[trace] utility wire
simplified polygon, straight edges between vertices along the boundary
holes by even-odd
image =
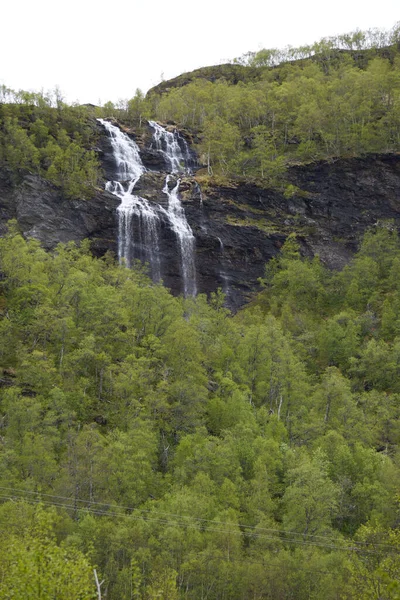
[[[246,564],[254,564],[262,566],[268,570],[281,569],[283,565],[267,562],[265,560],[261,561],[255,561],[245,557],[241,559],[236,558],[230,559],[226,562],[232,562]],[[69,508],[75,508],[70,505],[45,501],[31,499],[27,501],[30,504],[35,505],[44,504],[50,506]],[[294,570],[312,573],[335,575],[337,575],[337,573],[329,571],[313,569],[305,569],[302,567],[298,567],[290,565],[290,571]],[[203,555],[199,553],[198,558],[203,561],[212,559],[217,560],[224,560],[223,557],[213,554]],[[92,510],[85,508],[83,511],[94,514],[105,514],[109,516],[108,512],[105,513],[96,509]],[[117,516],[131,518],[131,515],[118,514]],[[0,495],[0,498],[10,500],[10,496],[4,496]]]
[[[234,558],[232,559],[228,559],[228,562],[238,562],[244,564],[256,564],[264,567],[268,569],[282,569],[282,565],[272,563],[264,561],[255,561],[245,557],[241,559]],[[48,506],[53,506],[65,508],[74,508],[70,506],[58,503],[46,502],[38,500],[29,500],[28,503],[34,505],[44,504]],[[313,569],[305,569],[301,567],[294,567],[290,566],[290,570],[297,570],[312,573],[337,575],[337,573],[333,572]],[[222,556],[206,554],[208,555],[198,555],[200,559],[206,560],[207,559],[223,560]],[[85,509],[85,512],[98,515],[101,514],[107,514],[109,517],[109,513],[104,513],[100,511],[96,510]],[[129,518],[130,518],[130,515],[117,515]],[[0,498],[4,498],[9,499],[9,497],[4,497],[0,495]],[[140,517],[135,518],[140,520]],[[227,533],[233,533],[232,531]]]
[[[132,512],[135,510],[153,515],[159,515],[176,518],[180,520],[185,519],[196,522],[205,523],[210,523],[213,525],[221,525],[230,526],[235,525],[244,530],[255,530],[254,536],[260,537],[259,532],[263,531],[286,536],[294,536],[312,538],[316,538],[324,540],[332,540],[332,536],[327,535],[309,534],[271,528],[266,528],[262,527],[202,518],[150,509],[135,508],[130,506],[113,504],[81,499],[79,498],[56,495],[27,490],[22,490],[17,488],[0,486],[0,490],[5,490],[15,492],[18,494],[27,494],[52,498],[74,502],[74,509],[83,509],[87,507],[77,507],[75,503],[85,503],[91,506],[107,507],[107,511],[102,512],[101,514],[116,515],[109,510],[123,510]],[[375,543],[373,545],[393,550],[393,547],[387,544]],[[353,544],[364,546],[370,546],[370,542],[352,541]],[[245,534],[251,536],[251,531],[244,531]],[[131,516],[131,514],[127,515],[121,514],[121,516]],[[146,520],[161,520],[152,518]]]
[[[120,512],[105,511],[100,509],[88,507],[82,507],[79,510],[100,516],[106,516],[146,522],[154,522],[162,525],[174,527],[183,527],[198,530],[198,526],[194,524],[177,519],[173,521],[166,519],[144,517],[132,514],[127,514]],[[279,537],[262,534],[246,532],[246,535],[254,539],[263,539],[273,541],[279,541],[283,543],[332,549],[341,551],[358,552],[362,551],[363,554],[378,555],[380,553],[351,546],[339,546],[332,544],[323,544],[319,542],[305,541],[307,540],[282,539]],[[75,504],[69,504],[58,502],[53,502],[39,499],[27,499],[20,496],[16,498],[24,500],[31,504],[43,504],[49,506],[55,506],[76,512],[77,508]],[[204,531],[209,532],[222,533],[232,535],[243,535],[241,531],[223,530],[225,529],[207,527]],[[11,495],[0,494],[0,498],[4,500],[9,500]],[[394,547],[386,548],[391,552],[398,552]],[[226,525],[231,525],[238,526],[237,524],[231,523],[226,523]],[[282,534],[281,530],[275,530],[277,533]],[[40,496],[40,493],[36,493]]]

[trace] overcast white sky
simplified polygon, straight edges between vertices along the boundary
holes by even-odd
[[[188,0],[69,0],[65,2],[50,0],[7,0],[1,11],[0,54],[0,82],[14,89],[36,90],[60,87],[68,101],[90,102],[95,103],[132,97],[137,87],[145,92],[160,81],[162,76],[167,79],[202,66],[213,65],[240,55],[250,50],[310,43],[323,37],[371,27],[390,28],[400,19],[400,0],[335,0],[331,2],[312,0],[292,0],[269,2],[261,0],[246,0],[236,4],[234,0],[201,0],[192,3]]]

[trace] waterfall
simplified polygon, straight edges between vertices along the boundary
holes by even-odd
[[[196,295],[195,240],[193,233],[186,218],[184,210],[178,195],[180,179],[170,191],[169,187],[170,175],[167,175],[163,191],[168,196],[168,208],[166,212],[170,225],[178,240],[184,292],[184,296]],[[156,149],[163,155],[172,174],[189,173],[192,160],[189,148],[184,139],[176,132],[168,132],[164,127],[153,121],[148,122],[154,131],[153,138]]]
[[[148,200],[133,193],[135,186],[146,170],[141,160],[138,145],[117,127],[108,121],[98,119],[109,135],[111,142],[116,168],[115,180],[106,182],[106,190],[117,196],[121,202],[117,209],[118,215],[118,256],[120,262],[124,261],[128,268],[135,257],[149,263],[153,281],[159,281],[161,277],[160,250],[160,242],[161,220],[169,226],[176,236],[179,254],[184,296],[196,295],[195,243],[195,239],[178,195],[180,180],[170,189],[170,175],[167,175],[162,192],[168,196],[168,207],[164,208],[157,204],[150,204]],[[156,148],[164,157],[171,173],[177,174],[190,172],[189,163],[193,162],[187,145],[177,132],[169,132],[155,122],[149,121],[150,126],[154,129],[153,139]]]
[[[202,209],[203,207],[203,198],[201,188],[197,181],[194,182],[194,187],[197,195],[199,199],[199,202]]]
[[[195,239],[191,228],[186,219],[185,213],[178,195],[180,181],[179,178],[175,186],[170,191],[169,187],[170,175],[167,175],[163,192],[168,196],[168,208],[166,213],[172,229],[176,235],[178,240],[181,262],[181,269],[183,281],[184,293],[185,296],[196,295],[196,280],[195,257],[194,253],[195,245]]]
[[[156,149],[163,155],[169,168],[171,173],[190,173],[193,160],[187,143],[176,131],[172,132],[167,131],[164,127],[153,121],[149,121],[149,125],[154,129],[153,138]]]
[[[147,200],[132,193],[133,189],[141,176],[146,170],[141,160],[138,145],[118,128],[109,122],[102,119],[98,119],[108,133],[110,138],[116,165],[116,180],[106,182],[106,190],[117,196],[122,202],[117,208],[118,216],[118,257],[120,262],[125,261],[126,266],[130,267],[135,254],[143,261],[149,263],[153,280],[158,281],[161,275],[160,270],[159,241],[159,215],[157,209],[151,206]],[[134,229],[138,231],[137,240],[133,235]],[[138,223],[138,228],[134,227],[134,218]]]
[[[111,140],[113,153],[117,168],[117,181],[130,182],[134,181],[137,182],[140,177],[146,170],[141,160],[137,144],[132,140],[117,127],[113,125],[109,122],[102,119],[97,119],[107,131]]]
[[[225,271],[221,269],[220,271],[219,269],[219,275],[222,281],[222,290],[225,295],[226,300],[227,300],[230,292],[230,280],[228,276]],[[221,238],[217,237],[219,244],[221,256],[221,264],[223,267],[225,262],[223,257],[224,253],[224,245]]]
[[[132,263],[132,251],[136,249],[136,254],[142,261],[150,264],[152,279],[155,281],[159,281],[161,277],[160,267],[159,244],[159,235],[160,219],[156,210],[143,198],[132,194],[132,189],[136,181],[132,181],[126,192],[120,182],[108,182],[106,189],[120,198],[122,203],[117,207],[118,217],[118,254],[120,262],[124,259],[127,267],[130,267]],[[137,236],[134,240],[133,229],[137,230]],[[134,219],[136,219],[138,226],[134,228]]]

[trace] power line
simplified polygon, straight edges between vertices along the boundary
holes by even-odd
[[[243,559],[233,558],[234,559],[229,558],[227,562],[232,562],[246,564],[256,564],[262,566],[268,570],[278,569],[282,569],[283,565],[281,565],[263,561],[257,561],[244,557]],[[48,506],[54,506],[68,508],[73,508],[73,506],[64,504],[32,499],[26,502],[33,505],[44,504]],[[312,573],[336,575],[337,573],[329,571],[313,569],[305,569],[302,567],[298,567],[290,565],[290,570],[304,571],[305,572]],[[199,558],[204,560],[207,559],[223,560],[224,557],[213,554],[201,555],[200,553]],[[109,513],[105,513],[96,509],[92,510],[85,508],[84,511],[95,514],[105,514],[109,516]],[[4,496],[0,494],[0,498],[10,500],[9,496]],[[133,517],[130,515],[116,514],[120,516],[129,518]],[[139,516],[137,519],[141,519]]]
[[[256,561],[244,557],[243,559],[233,558],[234,559],[229,558],[227,562],[232,562],[246,564],[256,564],[262,566],[268,570],[278,569],[282,569],[282,565],[272,563],[263,561]],[[290,565],[290,571],[294,570],[312,573],[336,575],[338,573],[313,569],[307,569]],[[31,500],[27,502],[34,505],[43,504],[50,506],[54,506],[68,508],[74,508],[70,506],[58,503],[54,503],[45,501],[45,502],[38,500]],[[222,556],[213,555],[207,554],[209,555],[199,555],[200,559],[206,559],[223,560]],[[109,513],[104,513],[97,510],[83,509],[87,512],[94,514],[107,514],[109,517]],[[117,515],[120,516],[124,516],[130,519],[130,515]],[[9,497],[1,496],[0,494],[0,498],[10,499]],[[136,518],[140,520],[140,517]]]
[[[261,531],[283,535],[322,539],[323,540],[332,539],[333,536],[313,534],[308,534],[272,528],[267,528],[239,523],[235,523],[203,518],[151,509],[145,509],[129,506],[94,501],[51,494],[28,490],[22,490],[17,488],[0,486],[0,490],[6,490],[15,492],[21,494],[29,494],[38,496],[59,499],[74,503],[74,510],[78,509],[75,503],[85,503],[90,505],[107,507],[107,511],[100,513],[111,515],[116,513],[111,513],[109,509],[130,511],[131,513],[135,510],[148,513],[152,515],[162,515],[168,517],[173,517],[180,520],[185,519],[192,521],[203,523],[210,523],[214,525],[221,525],[230,526],[235,525],[244,530],[255,530],[255,536],[263,535],[258,533]],[[352,541],[353,544],[364,546],[369,546],[369,542]],[[386,544],[375,543],[374,545],[393,550],[393,547]],[[244,531],[245,534],[252,535],[250,532]],[[121,514],[121,516],[131,516],[125,515]]]
[[[145,517],[132,514],[127,514],[120,512],[105,511],[98,508],[86,507],[79,508],[74,504],[69,504],[51,501],[41,500],[39,492],[30,492],[38,495],[40,498],[28,500],[22,496],[16,498],[24,500],[32,504],[43,504],[49,506],[54,506],[73,511],[80,510],[99,516],[106,516],[118,518],[123,518],[136,521],[150,522],[154,522],[162,525],[174,527],[183,527],[198,530],[198,526],[189,522],[186,522],[179,518],[173,521],[165,519]],[[283,539],[279,537],[256,533],[252,533],[246,532],[246,535],[254,539],[262,539],[289,544],[318,547],[342,551],[357,552],[361,551],[365,554],[376,555],[380,553],[351,546],[339,546],[332,544],[323,544],[319,542],[315,542],[303,540]],[[243,536],[242,532],[209,527],[203,531]],[[4,500],[10,500],[10,495],[0,494],[0,498]],[[395,548],[387,546],[387,549],[391,552],[398,552]],[[238,527],[237,523],[224,523],[227,525],[233,525]],[[273,530],[279,534],[286,533],[279,530]]]

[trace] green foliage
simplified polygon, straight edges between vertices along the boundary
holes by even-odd
[[[30,516],[30,523],[25,523],[22,532],[13,533],[13,528],[2,531],[2,542],[0,554],[0,597],[5,599],[48,600],[55,598],[62,600],[68,600],[72,597],[78,600],[93,600],[95,591],[95,586],[92,569],[89,562],[78,549],[60,547],[56,543],[53,527],[54,515],[51,510],[45,512],[40,505]],[[11,517],[19,513],[21,517],[24,507],[6,505],[2,506],[0,517],[4,525],[4,518],[7,513]]]
[[[398,152],[400,147],[400,116],[399,109],[400,81],[400,66],[397,25],[390,33],[373,30],[365,32],[356,31],[333,38],[324,39],[308,47],[278,49],[264,49],[256,53],[248,53],[231,65],[221,65],[218,72],[208,69],[199,70],[153,89],[147,100],[154,118],[164,121],[172,120],[182,127],[193,129],[198,140],[197,148],[203,164],[207,164],[209,173],[251,177],[261,180],[260,184],[282,187],[286,170],[290,164],[343,156],[353,156],[371,152]]]
[[[223,305],[223,294],[174,299],[162,286],[151,283],[143,273],[91,257],[87,244],[59,246],[52,254],[44,252],[36,241],[24,241],[11,223],[9,234],[0,240],[0,255],[3,277],[0,289],[0,480],[0,596],[6,598],[95,598],[94,567],[99,574],[103,595],[112,600],[164,598],[226,599],[294,597],[301,599],[398,598],[398,513],[400,417],[398,306],[400,252],[397,235],[387,223],[366,234],[358,254],[341,273],[328,273],[318,260],[302,259],[295,236],[290,236],[277,258],[269,263],[259,299],[233,317]],[[40,139],[41,123],[34,132]]]
[[[283,523],[286,530],[300,532],[305,536],[329,532],[332,520],[337,510],[339,491],[338,487],[328,478],[328,462],[325,456],[317,451],[313,456],[304,458],[299,465],[289,470],[287,475],[288,483],[283,499],[285,510]]]
[[[289,236],[278,257],[268,264],[261,293],[254,303],[233,317],[225,307],[223,294],[185,299],[172,297],[162,286],[151,283],[141,270],[129,270],[90,255],[88,243],[61,245],[49,255],[34,240],[24,241],[13,224],[0,243],[1,280],[0,293],[0,598],[95,598],[94,567],[98,571],[105,597],[111,600],[153,599],[224,600],[295,598],[299,600],[383,598],[393,600],[399,597],[398,524],[400,383],[400,245],[394,226],[386,221],[367,233],[354,260],[340,273],[329,273],[317,258],[303,260],[295,235]],[[96,138],[94,116],[116,116],[132,127],[141,128],[148,117],[174,121],[194,131],[199,153],[209,172],[223,182],[235,175],[255,177],[263,184],[283,187],[288,198],[300,191],[283,182],[289,163],[363,153],[399,150],[400,61],[395,46],[379,54],[379,33],[340,35],[339,52],[331,39],[285,54],[269,50],[245,57],[251,66],[227,65],[225,81],[199,79],[146,99],[138,89],[133,99],[95,109],[65,106],[58,90],[52,97],[0,88],[0,160],[15,174],[26,171],[43,175],[71,197],[86,197],[96,185],[98,164],[92,149]],[[355,61],[347,51],[367,47],[372,51]],[[280,64],[289,58],[299,63]]]
[[[96,154],[90,149],[93,145],[96,137],[94,119],[87,107],[64,105],[56,89],[54,98],[46,98],[39,94],[18,92],[6,88],[2,91],[8,103],[0,106],[0,161],[12,169],[15,175],[20,172],[29,171],[39,174],[61,188],[67,197],[87,197],[92,194],[98,180],[99,164]]]

